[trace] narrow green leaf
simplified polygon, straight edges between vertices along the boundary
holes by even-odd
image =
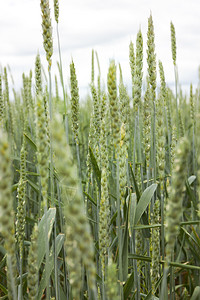
[[[147,300],[159,300],[159,298],[157,298],[157,297],[152,295],[152,291],[150,291],[146,296],[144,299]],[[143,296],[145,295],[141,294],[139,295]]]
[[[191,185],[196,179],[196,177],[197,176],[193,175],[189,177],[188,180],[189,185]]]
[[[117,217],[117,210],[113,215],[110,221],[110,225],[113,224],[114,220],[115,221]]]
[[[35,190],[35,192],[39,193],[39,189],[38,185],[35,184],[31,179],[27,178],[27,181],[30,186]]]
[[[93,204],[96,206],[98,205],[96,203],[89,194],[85,192],[83,192],[88,198],[91,202]]]
[[[124,300],[127,300],[131,292],[134,287],[134,271],[133,271],[129,278],[127,280],[123,288],[124,298]]]
[[[4,297],[8,297],[7,296],[8,291],[7,290],[4,286],[0,284],[0,290],[5,293],[3,294],[6,294],[6,296],[2,297],[0,299],[6,299]]]
[[[24,134],[24,135],[26,139],[26,140],[31,147],[34,151],[37,151],[37,146],[36,145],[30,137],[25,133]]]
[[[26,172],[26,175],[36,176],[40,176],[40,174],[33,172]]]
[[[131,175],[135,188],[137,199],[139,201],[141,194],[140,196],[140,192],[135,178],[134,173],[130,162],[129,167],[129,168]]]
[[[152,224],[150,225],[139,225],[133,226],[133,229],[139,230],[140,229],[146,229],[149,228],[147,229],[156,228],[160,228],[161,226],[161,224]]]
[[[63,300],[68,300],[68,298],[66,294],[64,292],[60,284],[59,285],[60,295],[60,299]]]
[[[200,239],[199,234],[198,234],[193,226],[191,226],[193,234],[194,234],[194,238],[198,244],[199,249],[200,247]]]
[[[141,260],[144,261],[151,262],[151,257],[150,256],[146,256],[134,254],[129,253],[128,258],[131,259]]]
[[[155,191],[156,191],[157,185],[158,184],[152,184],[152,185],[145,189],[145,190],[140,198],[138,203],[137,206],[135,216],[135,226],[138,223],[141,217],[145,211],[152,198]]]
[[[2,269],[6,264],[6,259],[7,255],[5,254],[2,259],[0,263],[0,269]]]
[[[181,226],[186,225],[187,226],[188,225],[192,225],[199,224],[200,222],[200,220],[196,220],[192,221],[188,221],[182,222],[180,224]]]
[[[24,272],[22,276],[23,282],[26,281],[27,275],[28,277],[28,272],[25,273]],[[20,277],[17,277],[17,278],[16,282],[18,286],[20,283]]]
[[[138,188],[137,183],[135,179],[134,174],[130,163],[129,165],[130,171],[134,184],[136,192],[137,199],[139,202],[140,197],[141,199],[140,193]],[[142,223],[145,225],[149,225],[148,223],[148,219],[145,211],[142,215]],[[144,237],[146,238],[150,238],[150,231],[148,228],[144,230],[143,233]]]
[[[194,257],[197,261],[200,261],[200,257],[199,250],[198,252],[193,242],[192,242],[190,238],[186,233],[185,238],[186,236],[186,241],[189,246],[189,248],[192,253]]]
[[[135,222],[135,216],[137,203],[136,198],[136,193],[131,193],[130,202],[130,204],[129,215],[130,213],[129,220],[130,225],[131,231],[133,227]]]
[[[195,270],[199,270],[200,272],[200,267],[198,266],[191,265],[187,264],[174,262],[170,262],[169,265],[175,267],[183,269]],[[162,260],[159,262],[163,264],[166,263],[166,261],[162,261]]]
[[[13,185],[12,186],[12,192],[16,191],[18,187],[18,183],[17,183]]]
[[[148,222],[148,218],[146,212],[144,212],[141,218],[142,223],[146,226],[146,227],[142,232],[142,233],[145,239],[146,238],[150,238],[151,234],[150,236],[150,229],[148,227],[149,226]]]
[[[198,270],[200,270],[200,267],[199,266],[195,266],[187,264],[175,262],[169,262],[169,265],[175,267],[183,269]],[[128,255],[129,259],[135,259],[144,261],[151,262],[151,260],[152,260],[150,256],[145,256],[133,254],[130,254]],[[162,261],[161,259],[160,264],[162,264],[166,263],[163,259]]]
[[[191,200],[194,206],[195,210],[198,210],[198,203],[194,192],[192,188],[191,189],[191,185],[187,179],[186,181],[186,191],[188,195],[190,200]]]
[[[55,220],[56,212],[56,208],[51,208],[46,212],[48,213],[44,214],[38,226],[38,246],[39,244],[38,252],[38,268],[40,268],[41,264],[45,254],[46,249],[45,246],[45,226],[47,226],[48,234],[48,241],[50,238],[53,226]]]
[[[46,275],[46,267],[44,268],[40,282],[40,284],[38,292],[38,299],[41,299],[42,297],[43,292],[46,287],[52,272],[54,267],[54,260],[53,249],[51,248],[49,259],[49,267],[48,265],[49,274]],[[64,243],[64,234],[59,234],[56,238],[55,245],[56,243],[56,256],[58,255]]]
[[[191,300],[196,300],[200,299],[200,286],[196,286],[192,295]]]
[[[90,146],[89,149],[90,157],[94,173],[95,176],[98,184],[100,187],[101,181],[101,173],[98,166],[96,159]]]
[[[196,245],[197,246],[200,248],[200,244],[199,246],[198,241],[196,241],[194,237],[183,227],[180,228],[185,232],[188,237],[190,237],[191,240],[192,238],[192,240]]]
[[[118,238],[119,237],[115,236],[110,246],[109,245],[109,250],[110,252],[113,251],[114,247],[118,246],[117,245]]]
[[[66,294],[64,292],[61,285],[59,283],[59,294],[60,298],[58,299],[63,300],[68,300],[68,298]],[[55,276],[51,276],[51,277],[53,281],[54,287],[55,285]]]

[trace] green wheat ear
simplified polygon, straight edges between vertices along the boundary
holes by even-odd
[[[116,264],[111,260],[110,259],[108,266],[108,272],[106,280],[106,294],[108,298],[106,299],[113,300],[118,300],[120,299],[119,292],[119,288],[117,276],[117,271]]]
[[[37,300],[38,286],[38,265],[37,261],[38,257],[37,258],[38,248],[38,228],[37,224],[35,224],[31,237],[31,243],[29,251],[28,260],[28,269],[27,286],[29,291],[28,295],[30,300]]]
[[[153,99],[155,99],[156,83],[156,63],[155,44],[155,39],[154,28],[152,16],[151,14],[148,20],[147,42],[147,59],[148,69],[149,81],[152,91],[152,95]]]
[[[79,184],[79,181],[77,168],[73,160],[69,146],[66,141],[64,129],[60,123],[59,118],[55,118],[52,129],[53,145],[55,156],[55,165],[62,179],[62,195],[65,206],[64,208],[64,212],[66,220],[66,243],[65,243],[67,255],[66,259],[68,264],[70,273],[69,277],[75,299],[79,299],[81,284],[81,262],[82,262],[86,270],[88,277],[88,286],[95,292],[95,281],[96,273],[94,261],[94,251],[92,238],[89,225],[83,203],[81,188]]]
[[[158,170],[159,178],[160,179],[161,191],[164,188],[163,183],[165,172],[165,142],[164,121],[163,123],[164,117],[164,105],[162,92],[158,97],[156,105],[156,111],[157,115],[156,122],[156,145],[157,149],[156,150]]]
[[[143,120],[144,124],[143,129],[143,141],[144,149],[146,160],[146,166],[148,170],[150,163],[150,151],[151,137],[150,132],[151,134],[151,92],[150,87],[149,80],[147,77],[147,87],[144,98],[143,109]]]
[[[192,122],[193,127],[195,123],[195,111],[194,102],[193,87],[191,83],[190,85],[190,114]]]
[[[169,200],[168,200],[166,220],[166,240],[167,244],[166,249],[166,259],[168,263],[171,259],[171,255],[173,250],[176,237],[177,236],[180,222],[180,218],[182,213],[182,194],[185,183],[186,176],[187,172],[187,160],[189,149],[189,143],[187,138],[183,137],[180,141],[176,148],[174,162],[172,172],[172,183]]]
[[[176,65],[176,39],[175,28],[172,22],[170,23],[171,37],[171,48],[172,54],[173,64]]]
[[[43,38],[43,44],[46,54],[46,58],[48,63],[48,67],[49,69],[51,68],[52,60],[51,58],[53,53],[53,45],[52,32],[52,28],[50,14],[49,1],[47,0],[41,0],[40,4],[42,13],[42,20]]]
[[[134,100],[134,84],[135,68],[135,61],[134,46],[131,40],[129,47],[129,61],[131,70],[132,84],[132,97]]]
[[[101,198],[100,202],[99,221],[99,248],[103,275],[105,276],[106,264],[107,263],[106,258],[108,250],[109,244],[109,225],[110,211],[109,202],[108,179],[109,170],[108,163],[109,165],[108,157],[107,134],[108,136],[107,127],[107,119],[108,109],[106,101],[107,101],[106,95],[104,93],[102,100],[102,117],[100,126],[101,126],[100,136],[101,162]]]
[[[36,57],[35,64],[35,84],[36,94],[37,96],[42,93],[42,86],[41,71],[41,62],[39,52]]]
[[[59,13],[59,1],[58,0],[54,0],[54,14],[56,22],[58,23]]]
[[[91,84],[94,84],[94,78],[95,74],[94,73],[94,51],[92,48],[92,55],[91,70]]]
[[[8,130],[11,135],[14,141],[14,129],[13,114],[11,105],[9,89],[8,77],[7,73],[7,69],[5,66],[4,71],[4,76],[3,76],[5,88],[4,93],[4,99],[5,115],[7,119],[8,124],[7,125]]]
[[[122,210],[125,202],[126,189],[127,183],[127,169],[126,162],[128,157],[126,141],[126,135],[125,124],[123,123],[121,127],[121,135],[119,151],[119,174],[120,198],[120,205]]]
[[[136,55],[135,68],[134,87],[134,104],[135,112],[137,112],[141,104],[141,97],[142,79],[143,75],[142,71],[143,65],[143,39],[142,34],[140,29],[137,35],[136,46]]]
[[[41,178],[41,183],[43,200],[46,207],[48,207],[48,188],[49,168],[49,145],[47,131],[45,109],[43,99],[41,95],[37,97],[37,124],[36,122],[37,130],[37,155],[39,170]]]
[[[9,299],[17,299],[16,279],[17,279],[16,257],[15,242],[14,214],[13,207],[13,202],[11,189],[12,185],[11,158],[10,147],[9,147],[7,135],[0,129],[0,163],[1,161],[0,168],[0,230],[1,234],[5,240],[4,247],[7,253],[7,274],[8,296]]]
[[[26,147],[24,140],[23,142],[20,155],[20,177],[18,185],[17,194],[18,192],[17,198],[18,196],[17,216],[16,221],[16,233],[19,245],[20,252],[20,256],[22,259],[23,253],[23,245],[25,234],[25,215],[26,201],[25,196],[26,198],[26,151],[25,147]]]
[[[151,241],[152,243],[152,270],[151,268],[152,274],[152,291],[154,295],[156,291],[156,284],[160,276],[159,272],[160,264],[159,266],[160,260],[160,232],[159,228],[153,228],[152,231]],[[160,207],[160,201],[158,200],[156,200],[154,204],[153,212],[152,217],[152,224],[159,224],[159,220],[160,214],[159,215]]]
[[[76,72],[73,60],[72,61],[70,65],[70,76],[71,94],[71,110],[72,116],[71,114],[72,123],[72,127],[75,140],[78,145],[79,143],[79,103],[79,92],[78,83],[76,75]]]
[[[117,91],[116,72],[116,66],[114,61],[113,59],[110,63],[110,64],[107,77],[107,83],[109,98],[110,113],[111,119],[111,126],[112,130],[114,147],[115,147],[118,152],[120,141],[120,127],[119,112],[119,108],[117,95]]]

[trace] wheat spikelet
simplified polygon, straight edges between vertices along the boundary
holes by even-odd
[[[111,126],[112,130],[114,147],[116,148],[116,151],[118,151],[118,149],[120,142],[120,126],[119,115],[118,102],[117,93],[116,74],[116,66],[114,61],[113,59],[110,63],[109,69],[107,77],[107,84],[109,96],[110,115],[111,117]]]
[[[38,96],[37,99],[37,156],[39,168],[41,179],[42,193],[44,204],[44,206],[48,207],[48,188],[49,168],[49,145],[47,136],[46,121],[45,110],[43,100],[41,96]]]
[[[173,64],[176,65],[176,39],[175,28],[172,22],[170,22],[171,38],[171,48],[172,54]]]
[[[17,299],[16,282],[17,273],[16,264],[15,240],[14,217],[12,198],[11,190],[12,184],[11,162],[10,157],[10,151],[8,141],[5,134],[0,128],[0,162],[1,160],[0,169],[0,229],[1,233],[5,240],[4,246],[7,253],[7,274],[8,296],[9,299]]]
[[[152,95],[153,99],[155,99],[156,81],[156,60],[155,47],[155,43],[154,41],[155,37],[154,32],[154,28],[152,16],[151,14],[148,20],[148,24],[147,41],[147,60],[148,68],[149,82],[151,86],[152,90]]]
[[[72,121],[72,125],[74,137],[77,144],[79,144],[79,140],[78,136],[79,132],[79,92],[78,85],[75,68],[73,60],[72,63],[70,65],[70,74],[71,92],[71,108],[72,116],[71,114]]]
[[[35,83],[36,95],[38,95],[42,93],[42,86],[41,71],[41,64],[39,52],[36,57],[35,64]]]
[[[167,243],[166,250],[166,259],[168,263],[170,261],[175,241],[178,231],[180,221],[180,217],[182,213],[182,194],[186,176],[187,170],[187,157],[189,150],[189,143],[187,138],[183,137],[178,144],[176,149],[172,175],[172,185],[168,202],[167,210],[166,223],[166,239]]]
[[[28,260],[28,269],[27,286],[29,291],[28,296],[29,299],[32,300],[37,300],[38,286],[38,264],[37,259],[38,259],[37,255],[38,251],[38,240],[37,242],[38,236],[38,228],[37,224],[35,224],[31,237],[31,243],[29,251]]]
[[[46,53],[46,57],[48,64],[48,69],[50,69],[51,68],[52,60],[51,58],[53,53],[53,45],[52,32],[52,28],[50,14],[49,1],[47,0],[41,0],[40,4],[42,13],[42,20],[43,38],[43,45]]]
[[[159,275],[159,271],[160,265],[159,267],[160,259],[160,235],[159,228],[153,228],[152,231],[151,241],[152,245],[152,264],[151,268],[152,274],[152,280],[151,278],[152,284],[152,291],[154,295],[156,291],[156,284],[160,276]],[[158,224],[159,222],[159,216],[160,204],[159,200],[156,200],[154,204],[153,212],[152,217],[152,224]]]
[[[59,1],[58,0],[54,0],[54,16],[57,23],[58,23],[59,13]]]
[[[17,189],[18,195],[17,194],[18,200],[17,212],[16,225],[16,233],[19,245],[20,252],[20,256],[22,259],[23,251],[23,245],[25,234],[25,211],[26,203],[25,205],[26,189],[26,155],[25,142],[23,142],[23,143],[20,155],[20,177],[18,185],[18,191]]]
[[[140,105],[141,107],[141,95],[142,79],[143,75],[142,71],[143,65],[143,39],[142,34],[140,29],[137,35],[136,46],[136,54],[135,67],[134,86],[134,106],[135,112],[137,112],[139,107]]]
[[[64,211],[66,219],[66,243],[67,261],[70,271],[70,282],[72,286],[75,299],[79,299],[81,284],[81,260],[85,267],[88,275],[88,284],[91,289],[95,290],[95,278],[96,274],[94,262],[94,253],[93,244],[88,221],[84,210],[83,201],[80,189],[77,168],[73,161],[72,155],[69,146],[66,142],[64,130],[56,117],[52,128],[53,142],[53,146],[55,154],[55,163],[64,184],[62,188],[63,192],[62,196],[65,203]]]
[[[107,120],[106,116],[108,108],[106,104],[107,99],[105,95],[103,95],[102,104],[102,110],[101,131],[100,138],[101,160],[101,198],[100,202],[99,221],[99,247],[102,267],[102,271],[105,277],[105,271],[106,257],[108,249],[109,243],[109,223],[110,209],[109,204],[108,181],[108,176],[109,172],[108,165],[108,160],[107,137],[107,128],[106,124]]]

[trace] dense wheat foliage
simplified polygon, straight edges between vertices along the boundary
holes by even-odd
[[[174,23],[168,24],[172,40],[168,42],[172,52],[172,59],[170,63],[174,66],[174,81],[175,93],[166,85],[164,68],[156,53],[155,36],[152,14],[148,20],[148,33],[138,32],[136,40],[127,45],[129,49],[131,95],[123,79],[123,71],[118,63],[112,59],[108,69],[107,78],[101,78],[100,61],[96,52],[92,49],[91,80],[89,84],[91,94],[85,99],[79,102],[79,86],[76,71],[76,62],[72,60],[69,67],[70,78],[63,78],[58,26],[59,22],[59,2],[54,0],[54,16],[56,21],[59,55],[59,70],[60,78],[55,77],[55,92],[52,87],[51,72],[53,49],[51,13],[48,0],[41,0],[42,23],[44,47],[48,64],[48,81],[44,78],[39,53],[36,53],[35,70],[30,70],[30,74],[22,74],[23,86],[21,91],[10,90],[7,66],[3,66],[0,76],[0,299],[11,299],[16,300],[31,299],[81,300],[172,299],[200,299],[200,103],[200,84],[195,91],[191,83],[189,97],[185,96],[178,82],[177,49]],[[143,53],[143,34],[147,34],[147,53]],[[70,82],[70,94],[66,93],[65,82]],[[147,58],[147,71],[142,67]]]

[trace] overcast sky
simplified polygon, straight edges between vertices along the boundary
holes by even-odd
[[[167,82],[170,86],[174,80],[173,65],[171,55],[170,20],[175,24],[177,42],[177,61],[179,73],[179,80],[184,89],[189,92],[189,83],[196,85],[198,81],[198,68],[200,64],[200,0],[194,0],[81,0],[59,0],[60,9],[59,26],[65,85],[69,86],[69,66],[72,56],[76,67],[81,97],[87,93],[91,75],[91,53],[93,48],[98,52],[101,68],[102,77],[106,83],[109,60],[113,58],[121,64],[125,83],[130,86],[131,78],[129,63],[129,44],[131,40],[135,43],[137,32],[141,27],[144,43],[144,76],[146,73],[146,42],[148,18],[152,11],[155,33],[156,52],[157,58],[163,62]],[[30,69],[34,70],[35,55],[40,52],[43,65],[47,69],[43,47],[41,23],[40,0],[0,0],[0,65],[4,68],[8,63],[11,68],[17,90],[22,84],[22,73],[28,74]],[[56,30],[53,7],[53,0],[50,0],[51,14],[54,38],[53,73],[57,73],[56,62],[58,58]]]

